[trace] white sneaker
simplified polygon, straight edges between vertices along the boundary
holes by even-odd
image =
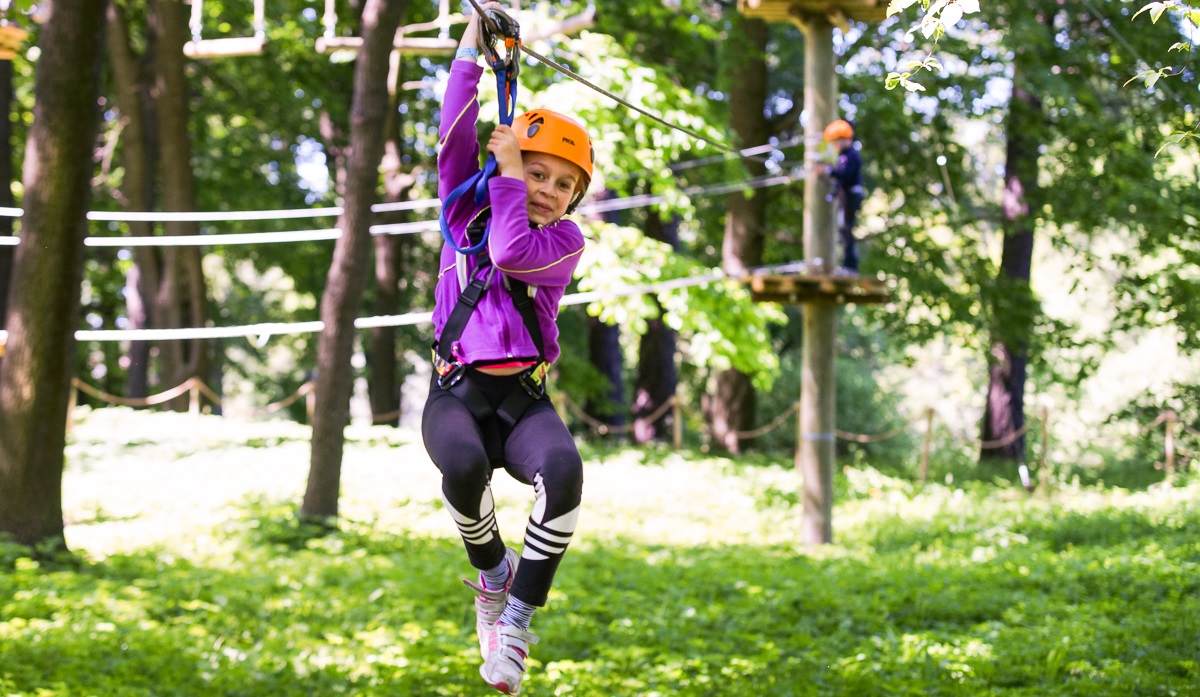
[[[519,695],[522,680],[526,671],[526,662],[529,651],[529,645],[537,643],[538,637],[530,632],[503,624],[496,624],[488,636],[489,644],[488,656],[480,670],[481,675],[485,682],[506,695]]]
[[[506,607],[509,590],[515,577],[519,557],[513,549],[507,548],[505,557],[509,563],[509,575],[504,587],[500,590],[487,589],[481,573],[477,584],[465,578],[464,583],[476,592],[475,602],[477,622],[476,626],[482,659],[486,661],[488,657],[489,635],[493,632],[495,625]]]

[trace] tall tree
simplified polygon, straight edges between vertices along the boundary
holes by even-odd
[[[759,146],[767,142],[771,134],[771,125],[766,116],[768,72],[766,60],[766,48],[770,33],[766,21],[733,16],[731,35],[726,44],[726,54],[732,62],[730,69],[730,124],[737,142],[744,148]],[[731,194],[728,198],[722,253],[722,268],[726,272],[737,276],[762,263],[764,246],[764,226],[766,218],[766,199],[763,192],[749,190]],[[711,411],[713,441],[716,446],[734,454],[742,452],[743,443],[737,432],[753,429],[756,409],[756,397],[751,376],[734,368],[717,372]],[[744,165],[751,178],[766,174],[766,164],[760,159],[747,159]]]
[[[357,59],[351,108],[350,148],[346,176],[344,212],[338,223],[343,235],[337,240],[320,311],[325,330],[319,336],[310,471],[300,513],[310,518],[329,518],[337,515],[345,427],[348,423],[350,394],[353,380],[351,358],[356,331],[354,324],[364,291],[371,248],[370,221],[372,203],[376,200],[388,105],[387,81],[393,38],[409,0],[367,0],[362,15],[363,44]]]
[[[8,316],[9,344],[0,368],[0,530],[23,544],[63,543],[62,482],[67,411],[80,300],[84,245],[98,110],[97,104],[107,2],[103,0],[57,0],[47,7],[48,16],[39,36],[40,55],[36,68],[34,120],[28,136],[23,174],[24,186],[22,240],[14,258]]]
[[[13,172],[13,134],[11,113],[13,102],[13,66],[11,60],[1,60],[0,65],[0,207],[14,207],[14,199],[12,190]],[[4,329],[9,281],[12,265],[13,247],[0,244],[0,330]],[[9,237],[14,234],[14,219],[9,216],[0,216],[0,236]]]
[[[121,125],[121,159],[124,175],[117,195],[127,211],[150,211],[155,209],[155,157],[153,111],[146,76],[145,64],[152,51],[140,56],[134,50],[128,13],[124,3],[114,3],[109,7],[107,29],[107,54]],[[154,327],[152,314],[160,276],[159,254],[153,247],[137,246],[131,250],[134,262],[127,273],[125,291],[127,326],[132,330]],[[129,345],[127,393],[130,397],[145,397],[149,393],[150,375],[150,342],[133,340]],[[147,221],[132,221],[127,224],[133,237],[153,236],[154,223]],[[153,33],[147,32],[148,41],[153,42]]]
[[[586,321],[588,333],[588,360],[607,381],[608,386],[603,395],[588,399],[583,410],[593,419],[610,427],[621,428],[625,425],[625,390],[623,372],[623,355],[620,341],[621,327],[616,323],[603,321],[597,317],[589,315]],[[619,224],[619,214],[614,211],[604,211],[597,216],[602,222]],[[595,196],[598,202],[615,198],[612,190],[604,189]]]
[[[188,127],[189,115],[184,49],[187,38],[187,21],[181,0],[158,0],[150,3],[150,20],[155,37],[153,58],[154,72],[153,94],[158,138],[158,166],[161,179],[161,198],[164,212],[190,212],[196,210],[196,192],[191,156],[191,140]],[[207,322],[207,292],[202,270],[200,248],[193,246],[163,248],[163,266],[156,306],[163,315],[161,327],[204,327]],[[189,378],[203,376],[207,366],[207,342],[203,340],[163,342],[159,347],[164,382],[171,387]],[[171,220],[163,224],[165,235],[193,235],[199,232],[197,222]],[[181,398],[171,404],[176,409],[186,409],[186,399]]]
[[[1028,337],[1032,335],[1035,303],[1030,285],[1036,217],[1030,211],[1037,201],[1038,155],[1042,102],[1030,82],[1029,45],[1016,48],[1013,70],[1013,91],[1007,118],[1005,170],[1001,206],[1003,245],[1000,267],[991,296],[992,322],[988,385],[982,427],[981,460],[1024,464],[1025,438],[1017,434],[1025,424],[1024,397],[1028,358]],[[1040,14],[1038,18],[1050,28],[1052,16]]]
[[[677,356],[677,333],[663,321],[664,308],[657,298],[653,301],[658,309],[658,315],[647,319],[645,332],[640,338],[632,408],[634,442],[640,444],[670,439],[673,430],[673,414],[660,412],[670,399],[676,395],[678,383]],[[678,224],[674,221],[666,223],[652,211],[646,218],[644,232],[647,238],[667,243],[673,250],[679,248]]]
[[[368,388],[372,414],[377,423],[385,415],[395,414],[400,410],[399,356],[403,348],[398,341],[397,327],[372,327],[370,337]],[[400,104],[405,95],[404,82],[406,61],[401,57],[391,90],[392,98],[385,125],[385,144],[382,168],[385,203],[396,203],[405,199],[416,180],[416,174],[405,169],[404,119]],[[400,313],[405,264],[409,245],[409,236],[393,235],[375,235],[373,241],[375,255],[373,313],[376,317]],[[400,212],[384,218],[400,222],[409,217]],[[398,415],[388,422],[398,423]]]

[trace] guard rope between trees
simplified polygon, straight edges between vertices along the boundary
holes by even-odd
[[[77,378],[72,378],[72,386],[79,391],[108,404],[135,408],[160,405],[190,393],[189,412],[199,414],[201,396],[217,407],[223,406],[223,398],[199,378],[191,377],[176,386],[142,398],[123,397],[103,391]],[[620,425],[609,424],[594,417],[563,393],[558,393],[557,401],[564,408],[570,409],[579,420],[600,435],[626,435],[640,425],[657,423],[672,411],[674,416],[674,439],[677,448],[682,445],[682,418],[685,407],[674,394],[648,414],[636,417],[632,423]],[[1145,434],[1157,426],[1165,424],[1164,462],[1155,465],[1171,474],[1175,473],[1177,455],[1190,461],[1192,453],[1174,446],[1173,425],[1178,423],[1189,433],[1200,437],[1200,431],[1181,421],[1172,409],[1160,414],[1151,424],[1139,429],[1139,434]],[[287,397],[254,410],[259,413],[274,414],[286,409],[302,398],[306,398],[307,410],[311,419],[316,383],[307,381]],[[858,434],[835,429],[836,438],[859,443],[879,442],[901,436],[917,419],[910,419],[903,424],[888,431],[875,434]],[[734,431],[735,436],[742,440],[757,438],[782,426],[801,406],[797,400],[769,422],[755,429]],[[926,481],[935,410],[930,408],[925,411],[926,428],[920,464],[921,482]],[[978,442],[981,450],[1007,446],[1026,435],[1035,421],[1027,421],[1020,428],[1001,438]],[[1047,460],[1049,432],[1049,409],[1043,409],[1041,414],[1042,436],[1040,466],[1044,467]],[[386,413],[372,415],[373,425],[396,423],[402,411],[397,409]],[[75,403],[73,391],[71,403]]]

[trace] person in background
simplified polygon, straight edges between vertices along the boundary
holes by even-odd
[[[824,129],[823,139],[830,143],[838,155],[835,164],[826,166],[826,172],[834,181],[834,194],[839,202],[840,216],[838,229],[843,248],[843,261],[840,273],[857,276],[859,269],[859,257],[854,229],[858,212],[863,202],[862,169],[862,157],[854,145],[854,129],[848,121],[839,119],[832,122]]]
[[[493,130],[485,147],[495,157],[498,175],[487,181],[487,196],[480,205],[470,193],[444,205],[444,223],[457,243],[443,245],[435,294],[434,375],[421,424],[426,450],[442,475],[442,497],[464,543],[469,563],[479,571],[478,581],[465,580],[475,595],[476,631],[483,663],[479,671],[487,684],[510,696],[520,692],[530,648],[539,638],[529,631],[534,611],[545,604],[554,578],[574,533],[582,499],[583,462],[571,435],[546,394],[544,379],[548,368],[560,355],[556,318],[560,302],[584,248],[584,237],[577,223],[564,218],[581,200],[593,174],[594,152],[587,131],[571,118],[547,109],[534,109]],[[480,171],[478,83],[484,71],[478,62],[479,15],[469,21],[450,71],[440,122],[439,195],[445,202],[453,191]],[[490,481],[497,468],[533,488],[533,507],[526,526],[521,554],[506,546],[497,524]],[[499,3],[489,1],[482,10],[500,9]],[[482,245],[479,254],[462,251]]]

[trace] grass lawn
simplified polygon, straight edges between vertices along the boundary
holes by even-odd
[[[1142,491],[1063,485],[1034,494],[986,484],[918,486],[865,469],[838,472],[834,545],[808,550],[798,544],[800,479],[788,460],[741,462],[689,452],[585,448],[585,511],[547,606],[533,620],[539,636],[523,695],[639,696],[890,695],[1200,695],[1200,477]],[[294,518],[308,469],[307,428],[282,422],[242,423],[220,418],[109,409],[80,413],[72,428],[64,486],[67,537],[78,558],[39,565],[14,546],[0,546],[0,697],[87,696],[492,695],[479,678],[471,596],[459,579],[472,575],[448,515],[441,509],[438,476],[414,432],[352,426],[343,467],[342,521],[336,534],[308,536]],[[500,473],[495,481],[500,523],[511,544],[519,542],[532,494]]]

